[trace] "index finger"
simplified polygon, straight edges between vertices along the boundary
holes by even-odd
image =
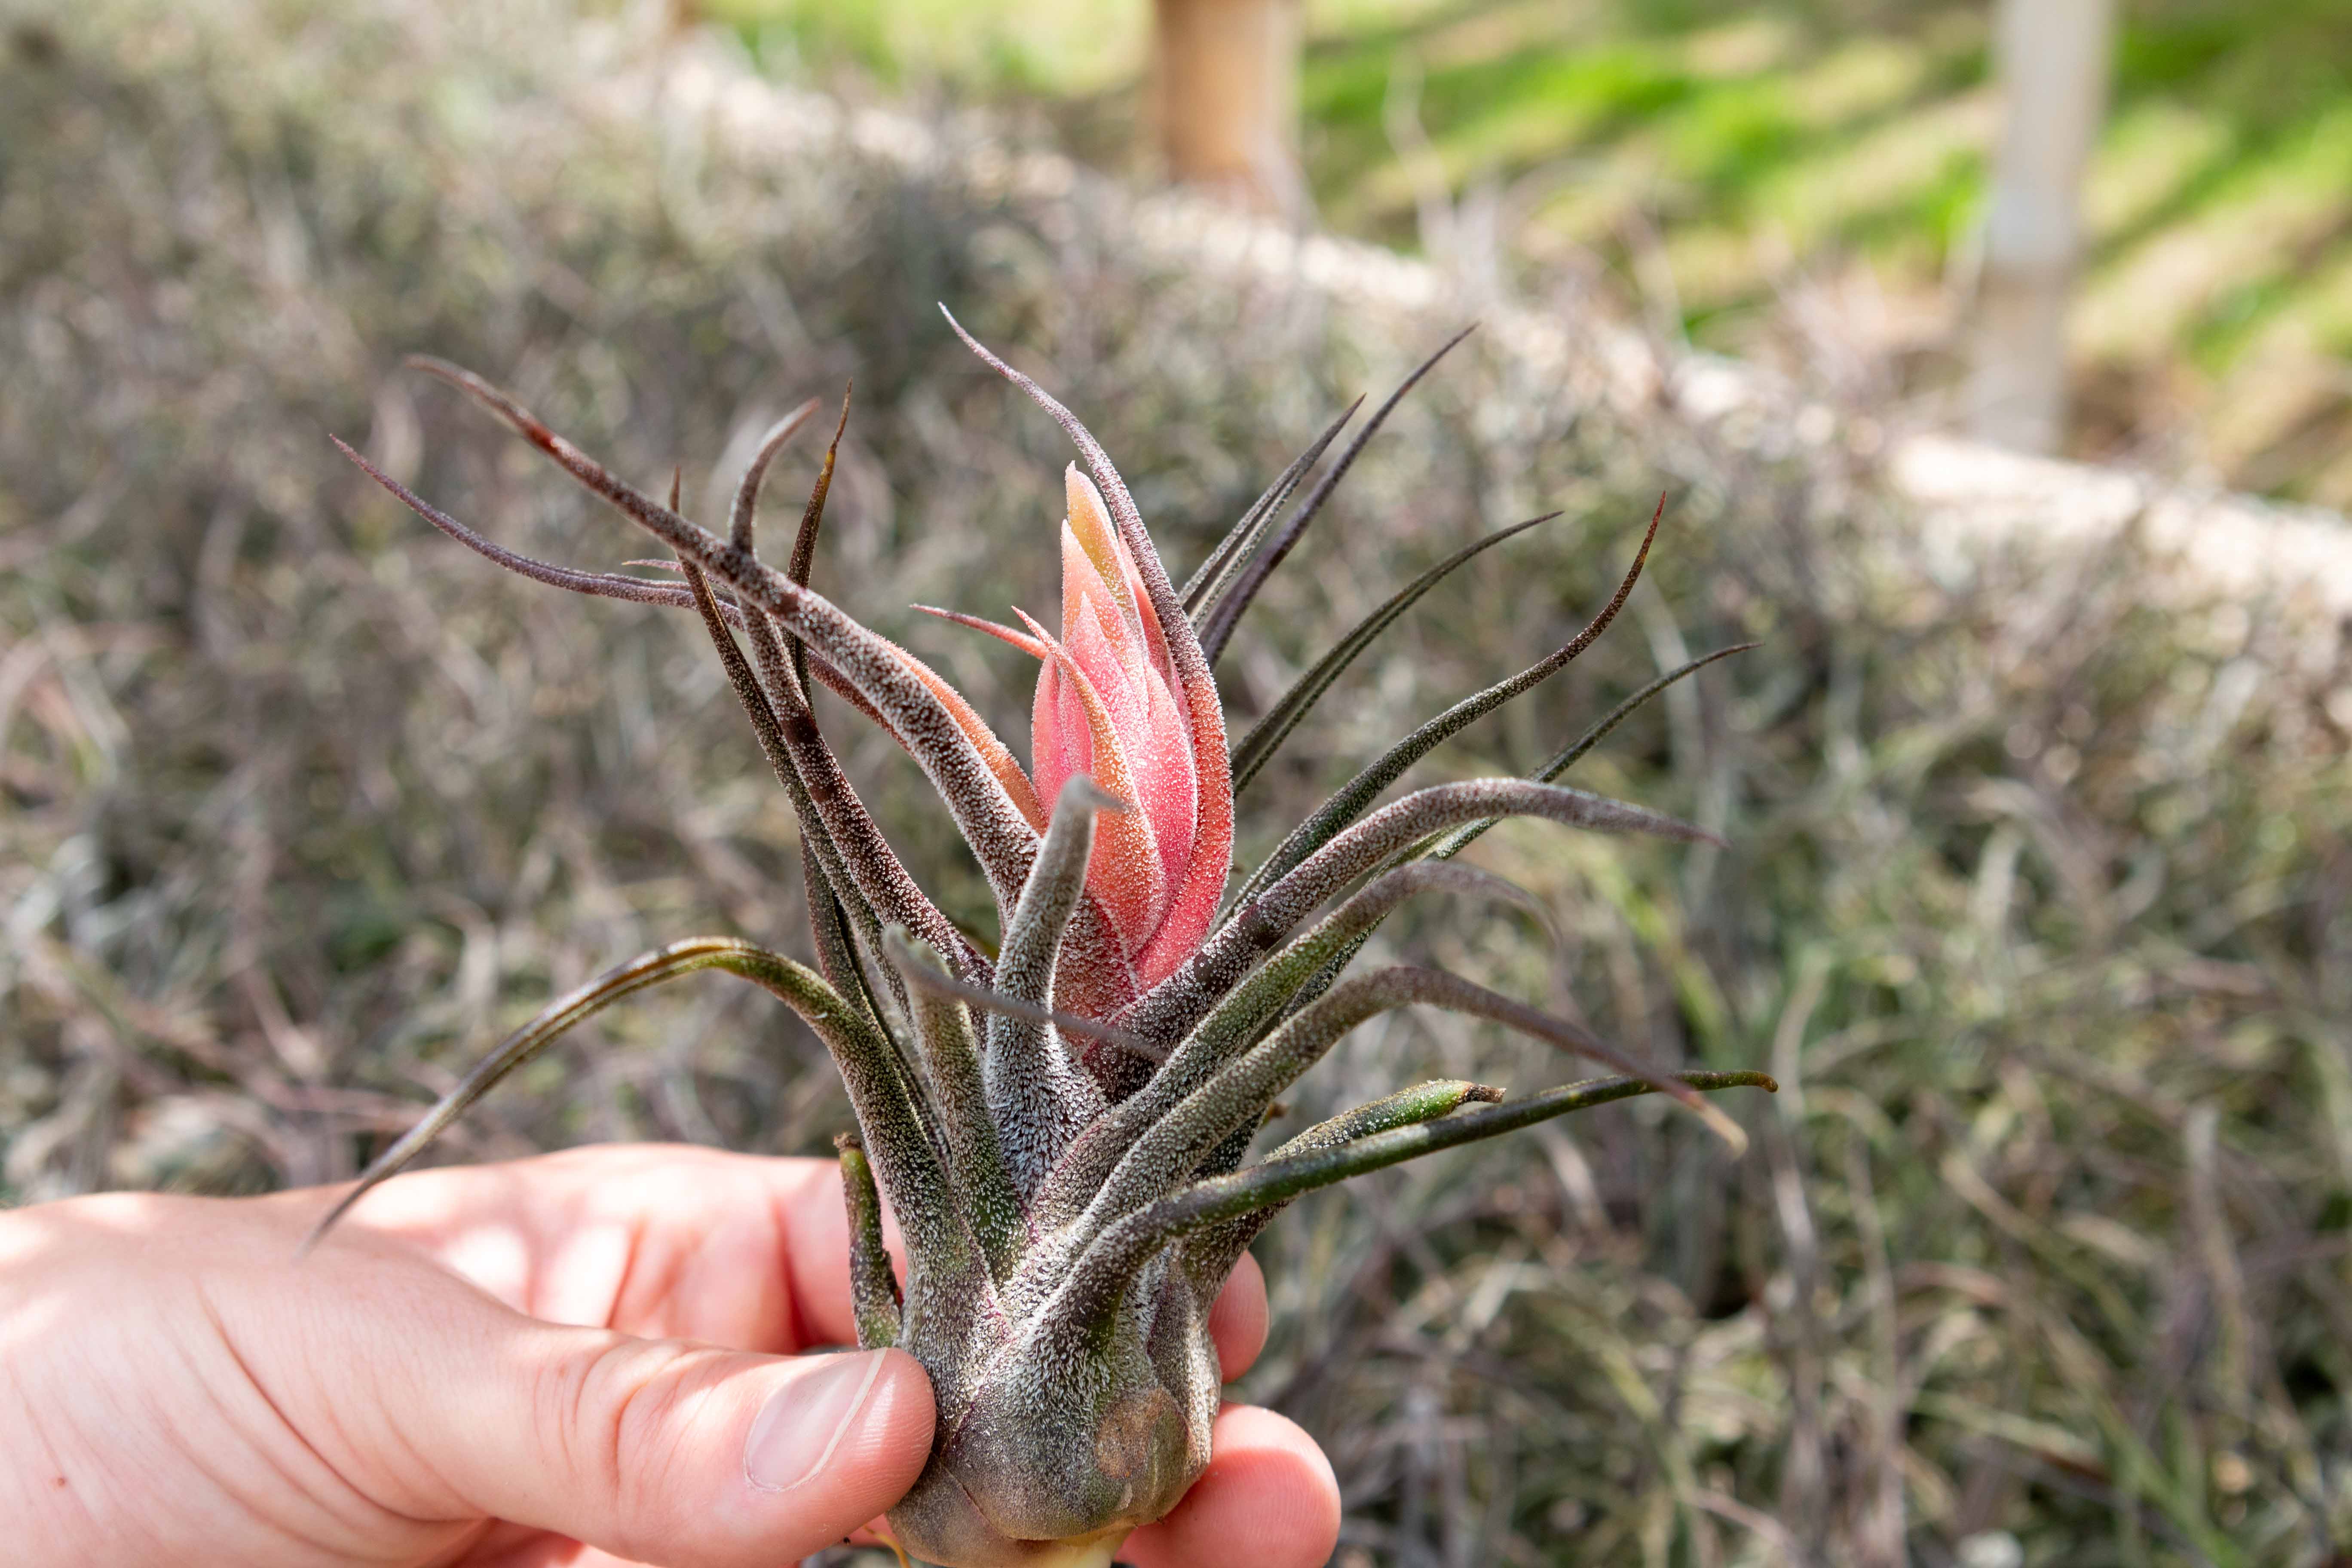
[[[1270,1310],[1262,1272],[1252,1255],[1244,1251],[1212,1308],[1208,1325],[1219,1354],[1222,1379],[1228,1383],[1241,1376],[1253,1364],[1263,1349],[1267,1338]]]
[[[528,1159],[476,1166],[437,1167],[403,1173],[373,1191],[345,1223],[408,1239],[508,1305],[549,1321],[608,1327],[636,1334],[692,1338],[766,1353],[795,1353],[814,1346],[856,1342],[848,1278],[848,1223],[836,1161],[748,1155],[684,1144],[590,1145]],[[1260,1268],[1245,1252],[1214,1303],[1208,1321],[1225,1382],[1240,1376],[1263,1350],[1269,1311]],[[903,1279],[904,1248],[885,1204],[885,1242]]]
[[[403,1237],[509,1306],[548,1321],[609,1327],[640,1335],[691,1338],[767,1353],[794,1353],[816,1345],[855,1343],[847,1271],[847,1224],[837,1164],[828,1160],[752,1156],[683,1145],[601,1145],[484,1166],[442,1167],[404,1173],[371,1193],[345,1222],[354,1227]],[[318,1206],[316,1193],[287,1195]]]

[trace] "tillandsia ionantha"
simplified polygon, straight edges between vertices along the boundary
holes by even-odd
[[[1107,1564],[1128,1532],[1169,1512],[1205,1467],[1221,1380],[1207,1313],[1228,1275],[1271,1214],[1299,1194],[1423,1154],[1653,1089],[1674,1095],[1737,1144],[1738,1128],[1698,1091],[1772,1083],[1759,1072],[1662,1072],[1566,1021],[1446,973],[1402,964],[1342,977],[1378,924],[1417,891],[1512,891],[1454,858],[1501,817],[1533,816],[1585,828],[1709,840],[1699,827],[1553,782],[1640,702],[1733,648],[1689,662],[1633,695],[1528,777],[1444,784],[1372,805],[1415,759],[1574,659],[1626,603],[1658,528],[1656,513],[1614,595],[1571,640],[1529,668],[1454,706],[1391,747],[1288,835],[1229,899],[1235,800],[1348,664],[1446,574],[1534,521],[1481,538],[1407,585],[1339,642],[1230,751],[1213,667],[1263,582],[1295,544],[1385,416],[1458,336],[1404,381],[1293,508],[1291,499],[1362,402],[1342,414],[1241,518],[1183,588],[1172,584],[1118,471],[1074,415],[965,333],[971,349],[1057,421],[1085,461],[1066,468],[1060,630],[973,624],[1039,659],[1028,770],[942,678],[807,585],[847,399],[782,570],[755,551],[755,505],[772,459],[819,408],[812,399],[769,431],[742,478],[723,534],[633,489],[479,377],[429,359],[410,362],[466,392],[675,553],[676,580],[559,567],[505,551],[342,447],[356,464],[434,526],[509,569],[578,593],[695,610],[797,816],[816,968],[727,936],[686,940],[631,960],[548,1005],[381,1156],[319,1229],[406,1163],[496,1082],[572,1025],[633,992],[707,968],[729,971],[768,989],[803,1017],[839,1067],[858,1127],[837,1141],[850,1216],[850,1271],[860,1345],[903,1347],[929,1371],[939,1413],[930,1461],[887,1523],[905,1551],[951,1568]],[[1505,1023],[1615,1071],[1517,1099],[1471,1081],[1426,1082],[1344,1112],[1244,1163],[1274,1101],[1349,1029],[1379,1012],[1425,1004]],[[935,784],[992,889],[1002,934],[992,953],[941,914],[887,845],[815,721],[811,693],[821,682],[895,736]],[[885,1201],[904,1237],[903,1288],[883,1247]]]

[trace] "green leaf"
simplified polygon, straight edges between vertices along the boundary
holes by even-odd
[[[872,1350],[896,1344],[901,1326],[901,1299],[898,1282],[885,1247],[880,1202],[872,1170],[856,1133],[842,1133],[835,1139],[841,1169],[848,1220],[850,1276],[855,1325],[860,1349]]]
[[[1603,718],[1527,776],[1533,782],[1552,783],[1640,707],[1673,685],[1712,663],[1761,646],[1756,642],[1730,645],[1704,655],[1656,678],[1612,709]],[[1451,858],[1500,821],[1498,817],[1458,829],[1438,841],[1427,853],[1432,858]]]
[[[1125,1214],[1160,1197],[1191,1174],[1215,1144],[1236,1127],[1254,1124],[1275,1098],[1318,1061],[1339,1037],[1378,1013],[1424,1004],[1493,1021],[1601,1063],[1673,1096],[1696,1114],[1738,1156],[1748,1142],[1738,1124],[1674,1077],[1576,1025],[1445,972],[1400,964],[1351,979],[1296,1015],[1261,1043],[1225,1066],[1150,1123],[1118,1163],[1077,1222],[1079,1234],[1091,1237]]]
[[[1242,515],[1181,590],[1179,596],[1188,615],[1196,615],[1202,602],[1221,588],[1250,550],[1254,549],[1276,513],[1306,472],[1364,402],[1361,395],[1349,405]]]
[[[1550,678],[1599,638],[1624,605],[1639,578],[1663,513],[1663,495],[1633,562],[1612,598],[1573,637],[1542,660],[1514,676],[1457,703],[1421,726],[1366,767],[1291,832],[1246,883],[1238,899],[1245,900],[1297,865],[1369,808],[1372,801],[1415,762],[1473,722]]]
[[[1230,1061],[1253,1047],[1281,1016],[1294,994],[1318,973],[1334,954],[1373,928],[1404,900],[1425,889],[1499,895],[1537,909],[1528,894],[1489,873],[1468,867],[1424,864],[1401,868],[1375,878],[1317,926],[1259,965],[1187,1035],[1160,1072],[1087,1130],[1048,1183],[1038,1203],[1039,1222],[1046,1226],[1061,1223],[1082,1210],[1128,1149],[1160,1118]]]
[[[1201,621],[1200,642],[1206,659],[1213,666],[1231,637],[1240,617],[1274,571],[1292,549],[1391,412],[1427,372],[1475,330],[1475,325],[1463,328],[1425,360],[1391,393],[1265,549],[1240,569],[1228,587],[1210,605]]]
[[[1759,645],[1746,642],[1715,650],[1656,679],[1618,704],[1598,722],[1528,776],[1530,783],[1553,783],[1636,709],[1672,685],[1709,664]],[[1495,817],[1460,826],[1402,858],[1407,863],[1448,860],[1502,819]],[[1294,1011],[1328,991],[1370,935],[1368,930],[1335,952],[1318,973],[1298,989],[1290,1005]]]
[[[1439,1080],[1412,1087],[1337,1115],[1283,1142],[1271,1152],[1269,1161],[1337,1146],[1380,1132],[1443,1117],[1469,1102],[1497,1103],[1506,1099],[1502,1089],[1465,1080]],[[1192,1235],[1184,1248],[1184,1267],[1202,1296],[1213,1297],[1242,1254],[1284,1205],[1277,1204],[1208,1227]]]
[[[1340,674],[1412,605],[1463,564],[1491,547],[1562,514],[1555,511],[1487,534],[1423,574],[1355,626],[1286,692],[1234,749],[1233,763],[1234,790],[1237,795],[1264,767],[1291,732]]]
[[[669,944],[617,966],[552,1002],[500,1044],[411,1130],[374,1162],[315,1228],[305,1247],[312,1246],[368,1192],[400,1171],[492,1088],[574,1026],[633,993],[705,969],[719,968],[752,981],[793,1007],[825,1044],[840,1071],[908,1241],[911,1262],[929,1291],[984,1287],[988,1281],[977,1248],[950,1204],[910,1086],[901,1076],[894,1046],[813,970],[736,938],[703,937]]]
[[[1043,1314],[1081,1322],[1115,1306],[1139,1269],[1176,1237],[1283,1203],[1302,1194],[1434,1152],[1514,1131],[1568,1113],[1654,1091],[1642,1079],[1616,1078],[1571,1083],[1517,1100],[1486,1105],[1325,1149],[1297,1153],[1192,1184],[1119,1219],[1094,1239]],[[1748,1086],[1777,1091],[1775,1080],[1760,1071],[1685,1071],[1671,1075],[1687,1088],[1704,1092]]]
[[[999,1282],[1008,1279],[1018,1265],[1027,1237],[1026,1220],[982,1083],[979,1046],[971,1017],[963,1002],[945,990],[922,984],[924,978],[947,975],[944,962],[935,950],[911,937],[903,927],[892,926],[884,932],[884,951],[893,964],[910,983],[910,1009],[929,1086],[935,1119],[961,1207]]]
[[[1493,816],[1528,816],[1598,831],[1633,832],[1720,844],[1715,834],[1676,819],[1586,792],[1517,779],[1486,778],[1438,785],[1406,795],[1347,828],[1252,900],[1241,904],[1186,962],[1118,1017],[1122,1026],[1152,1041],[1180,1039],[1308,913],[1359,877],[1447,828]]]

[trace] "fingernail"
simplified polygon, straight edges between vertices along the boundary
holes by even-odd
[[[754,1421],[745,1450],[745,1477],[755,1489],[774,1491],[789,1491],[821,1472],[860,1418],[887,1354],[886,1351],[834,1353],[773,1394]]]

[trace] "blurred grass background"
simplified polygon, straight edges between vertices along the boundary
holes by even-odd
[[[1342,233],[1444,252],[1526,289],[1562,276],[1597,279],[1669,335],[1749,356],[1784,355],[1782,300],[1792,291],[1818,296],[1858,344],[1900,366],[1899,396],[1936,407],[1958,371],[1957,299],[1970,284],[1998,109],[1988,65],[1989,5],[1956,0],[1309,0],[1301,85],[1305,166],[1322,222]],[[2121,0],[2108,121],[2084,189],[2087,252],[2073,327],[2075,455],[2213,471],[2232,487],[2346,507],[2352,494],[2352,10],[2338,0]],[[1062,0],[703,0],[778,73],[1024,106],[1097,163],[1134,158],[1149,8]]]
[[[1742,1104],[1758,1152],[1736,1166],[1685,1121],[1630,1105],[1302,1202],[1262,1242],[1278,1331],[1247,1392],[1291,1412],[1331,1448],[1349,1502],[1344,1564],[2307,1564],[2352,1549],[2352,719],[2342,637],[2288,602],[2182,604],[2134,552],[1927,560],[1857,442],[1725,428],[1612,396],[1591,362],[1545,373],[1475,337],[1402,412],[1243,632],[1220,681],[1245,718],[1392,585],[1476,530],[1567,508],[1426,600],[1244,800],[1244,863],[1389,735],[1557,645],[1604,595],[1662,487],[1669,530],[1626,620],[1568,673],[1433,758],[1411,781],[1531,766],[1608,704],[1689,653],[1752,636],[1766,646],[1654,705],[1581,766],[1578,781],[1717,826],[1722,855],[1513,827],[1480,853],[1545,902],[1554,931],[1484,908],[1410,910],[1388,940],[1671,1059],[1770,1067],[1786,1091]],[[854,374],[859,390],[818,584],[936,661],[1022,744],[1022,661],[905,608],[1048,603],[1060,439],[946,336],[936,299],[1050,380],[1118,455],[1179,573],[1338,405],[1391,383],[1454,322],[1339,309],[1277,279],[1237,283],[1138,255],[1113,191],[1019,197],[821,139],[805,157],[745,157],[691,112],[636,20],[526,0],[498,7],[100,0],[5,15],[0,116],[0,1197],[17,1202],[120,1184],[227,1193],[341,1176],[545,996],[655,942],[716,930],[803,950],[792,822],[690,622],[509,580],[412,521],[332,456],[331,430],[508,544],[581,564],[625,560],[643,544],[397,359],[423,350],[480,367],[646,483],[681,463],[705,511],[766,419]],[[847,1115],[819,1051],[780,1010],[713,980],[607,1013],[491,1100],[446,1153],[487,1158],[597,1138],[670,1137],[814,1153]],[[1298,1117],[1439,1074],[1536,1087],[1576,1069],[1495,1031],[1414,1015],[1362,1029],[1301,1088]],[[837,705],[826,723],[897,843],[957,914],[986,925],[986,895],[911,766]],[[1455,24],[1366,10],[1364,32]],[[1028,132],[962,119],[963,145]]]

